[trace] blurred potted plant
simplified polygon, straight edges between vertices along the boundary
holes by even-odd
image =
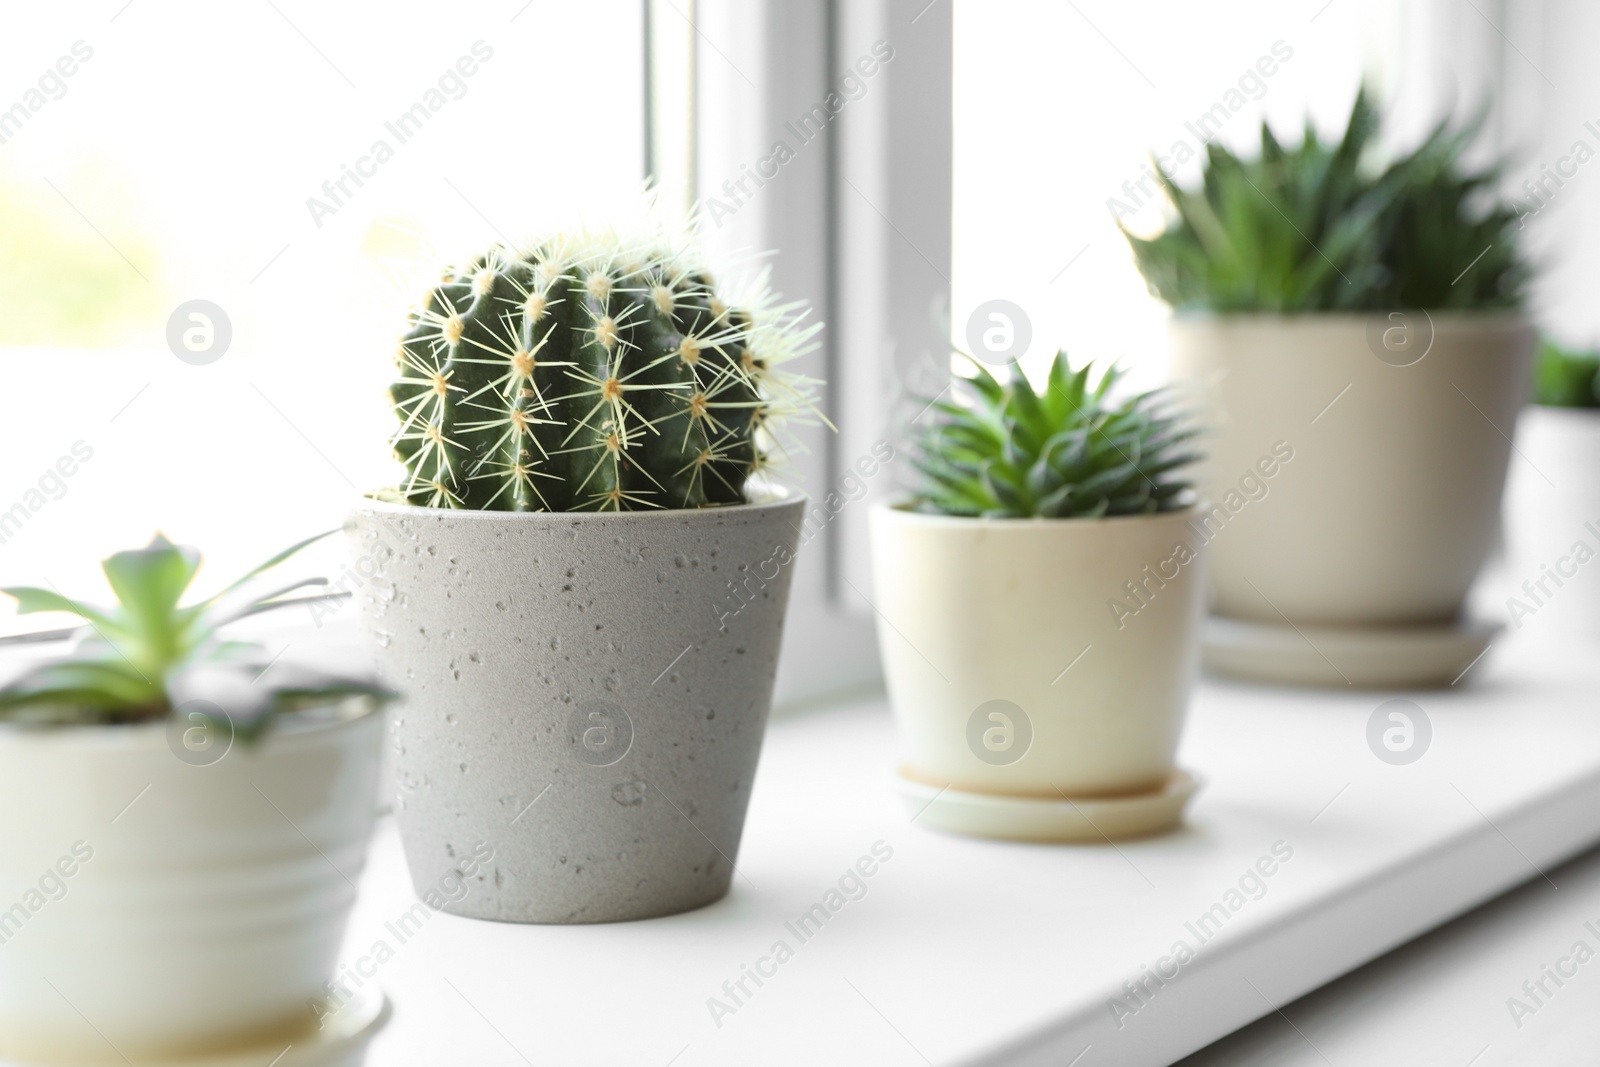
[[[1600,351],[1571,349],[1547,339],[1538,346],[1532,401],[1517,420],[1517,455],[1508,484],[1505,514],[1510,584],[1507,613],[1514,631],[1529,628],[1542,641],[1594,641],[1600,638],[1600,568],[1588,566],[1600,553],[1600,486],[1593,473],[1600,468]]]
[[[1196,661],[1203,586],[1201,553],[1188,527],[1198,510],[1181,472],[1195,457],[1186,447],[1193,433],[1155,391],[1119,401],[1110,396],[1120,377],[1113,367],[1091,384],[1089,364],[1074,372],[1058,353],[1039,393],[1015,364],[1004,383],[979,364],[972,377],[956,379],[961,396],[931,405],[938,417],[913,428],[913,459],[922,484],[909,502],[873,512],[871,534],[881,650],[903,756],[898,786],[920,821],[950,830],[1000,837],[1091,841],[1164,829],[1176,823],[1195,783],[1173,765]]]
[[[1498,169],[1469,170],[1462,159],[1479,125],[1441,123],[1415,150],[1381,167],[1373,158],[1379,118],[1363,89],[1340,141],[1324,145],[1309,124],[1300,146],[1284,148],[1263,124],[1259,156],[1244,160],[1217,143],[1209,144],[1201,184],[1187,189],[1161,176],[1175,213],[1160,234],[1128,238],[1151,291],[1176,309],[1170,328],[1175,374],[1197,386],[1217,434],[1201,479],[1213,509],[1203,520],[1211,546],[1214,621],[1207,635],[1206,662],[1215,669],[1261,679],[1322,684],[1402,685],[1449,682],[1483,652],[1493,628],[1462,617],[1463,600],[1495,542],[1512,425],[1525,396],[1533,332],[1522,312],[1528,270],[1518,251],[1516,214],[1493,198]],[[1276,449],[1292,454],[1292,468],[1259,497],[1250,490],[1258,464]]]
[[[361,500],[351,520],[351,549],[375,577],[360,593],[382,659],[409,694],[397,724],[398,819],[415,885],[432,886],[482,841],[494,846],[495,861],[448,910],[471,917],[539,923],[605,922],[663,915],[709,904],[728,891],[769,706],[803,498],[765,482],[777,422],[809,407],[805,384],[782,369],[814,335],[797,305],[776,306],[761,286],[740,301],[714,283],[690,244],[654,232],[636,240],[605,231],[554,235],[520,250],[497,247],[432,285],[411,317],[390,393],[400,424],[393,443],[407,470],[399,488]]]
[[[392,694],[370,681],[271,659],[260,645],[223,638],[226,625],[273,606],[302,582],[258,597],[251,581],[310,542],[295,545],[209,598],[179,606],[200,564],[200,554],[157,535],[146,548],[112,554],[102,565],[118,604],[104,609],[39,588],[4,588],[23,612],[67,612],[85,621],[71,650],[33,666],[0,690],[0,798],[6,846],[0,860],[0,1059],[26,1063],[101,1062],[109,1043],[126,1056],[149,1061],[289,1042],[314,1046],[340,1042],[353,1057],[382,1019],[371,1014],[353,1031],[318,1029],[310,1005],[331,978],[375,815],[382,716],[374,713]]]

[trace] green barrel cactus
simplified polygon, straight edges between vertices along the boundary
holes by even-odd
[[[807,382],[779,369],[807,349],[817,330],[800,304],[777,306],[762,282],[748,301],[725,298],[692,251],[662,237],[634,244],[609,233],[556,235],[519,252],[498,245],[463,268],[448,269],[412,313],[397,355],[399,374],[389,391],[401,424],[392,442],[408,473],[398,493],[407,502],[437,507],[514,511],[630,510],[713,506],[744,503],[747,480],[767,470],[778,447],[773,431],[781,418],[812,411]]]

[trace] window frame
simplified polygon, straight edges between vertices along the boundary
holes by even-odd
[[[776,700],[781,706],[806,703],[879,682],[867,528],[870,508],[893,497],[905,457],[882,461],[907,364],[949,348],[929,310],[949,306],[951,179],[952,3],[940,0],[646,0],[652,45],[647,114],[660,117],[662,101],[677,99],[692,112],[692,159],[672,165],[672,144],[652,137],[653,180],[702,209],[702,239],[713,256],[734,257],[772,248],[772,286],[792,299],[805,298],[826,326],[818,350],[797,362],[796,371],[825,381],[820,407],[837,430],[801,425],[789,474],[811,498],[793,585]],[[660,57],[665,34],[681,34],[684,23],[692,32],[691,91]],[[781,141],[793,152],[770,181],[734,185]],[[821,105],[833,115],[825,127],[802,142],[795,121]],[[893,51],[888,62],[867,59],[878,41]],[[861,88],[839,91],[847,69]]]

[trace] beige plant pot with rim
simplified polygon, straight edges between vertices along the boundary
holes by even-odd
[[[938,516],[883,506],[872,515],[872,552],[881,650],[890,700],[899,731],[902,779],[941,791],[937,805],[952,795],[998,798],[986,823],[949,827],[1002,836],[1071,838],[1072,834],[1022,831],[1040,804],[1068,809],[1088,799],[1162,795],[1176,775],[1174,762],[1197,658],[1204,561],[1190,543],[1194,508],[1160,515],[1101,519],[979,519]],[[1186,790],[1164,822],[1176,821]],[[1161,828],[1144,823],[1135,832]]]
[[[1275,680],[1398,684],[1440,682],[1483,649],[1485,638],[1460,618],[1465,597],[1497,540],[1500,505],[1516,418],[1526,396],[1534,333],[1527,319],[1516,313],[1431,313],[1413,311],[1292,316],[1179,314],[1170,323],[1174,377],[1188,386],[1209,429],[1201,485],[1214,506],[1201,520],[1210,552],[1213,613],[1261,632],[1280,630],[1282,653],[1220,648],[1208,638],[1207,664]],[[1320,640],[1337,648],[1307,648]]]

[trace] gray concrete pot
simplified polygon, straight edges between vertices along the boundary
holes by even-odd
[[[415,888],[421,898],[457,915],[516,922],[573,923],[630,920],[670,914],[706,905],[724,896],[730,884],[770,701],[803,497],[704,510],[615,513],[511,513],[443,510],[362,500],[347,525],[360,600],[385,670],[407,697],[394,716],[398,819]]]

